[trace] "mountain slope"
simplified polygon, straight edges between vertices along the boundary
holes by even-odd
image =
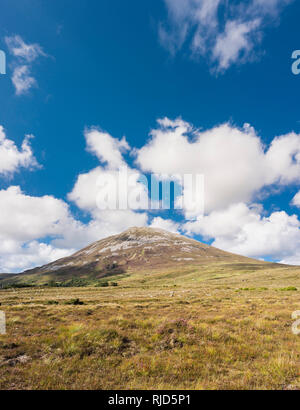
[[[265,267],[267,263],[229,253],[207,245],[186,237],[159,229],[147,228],[131,228],[121,234],[109,237],[96,242],[68,257],[23,273],[12,279],[18,281],[26,279],[33,281],[42,279],[47,280],[66,280],[76,278],[83,278],[96,279],[114,276],[126,273],[132,274],[136,272],[151,272],[174,269],[179,272],[187,267],[201,267],[214,264],[227,264],[233,266]]]

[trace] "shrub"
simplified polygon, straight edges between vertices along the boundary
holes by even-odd
[[[109,283],[107,282],[102,282],[97,285],[99,287],[108,287],[109,285]]]
[[[66,301],[65,304],[68,305],[82,305],[85,303],[78,298],[75,299],[71,299],[70,301]]]

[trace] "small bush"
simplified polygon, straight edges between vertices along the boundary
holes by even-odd
[[[66,301],[65,304],[68,305],[82,305],[85,303],[78,298],[75,299],[71,299],[70,301]]]
[[[48,305],[58,305],[59,303],[59,302],[54,300],[50,300],[45,303]]]
[[[115,287],[119,286],[118,285],[118,283],[116,282],[112,282],[111,281],[110,286]]]
[[[102,282],[97,285],[99,287],[108,287],[109,285],[109,283],[107,282]]]

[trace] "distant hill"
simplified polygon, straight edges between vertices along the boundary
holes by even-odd
[[[131,228],[120,234],[112,236],[94,243],[70,256],[51,263],[22,273],[18,275],[0,275],[0,283],[14,282],[35,283],[44,284],[54,280],[59,282],[76,279],[87,280],[97,280],[105,278],[120,277],[125,275],[143,272],[147,273],[172,270],[179,273],[189,268],[202,268],[216,264],[226,265],[232,269],[259,269],[274,265],[226,252],[186,237],[159,229],[147,228]]]
[[[14,274],[5,273],[1,274],[0,275],[0,280],[2,279],[11,278],[17,275],[18,274]]]

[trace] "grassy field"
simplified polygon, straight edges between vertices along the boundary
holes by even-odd
[[[189,267],[178,272],[171,270],[157,273],[149,272],[109,278],[119,285],[114,287],[56,288],[37,288],[0,290],[0,308],[7,314],[7,334],[0,336],[0,389],[295,389],[300,388],[300,337],[292,333],[292,312],[300,309],[300,269],[285,267],[259,267],[243,265],[210,265],[201,269]]]

